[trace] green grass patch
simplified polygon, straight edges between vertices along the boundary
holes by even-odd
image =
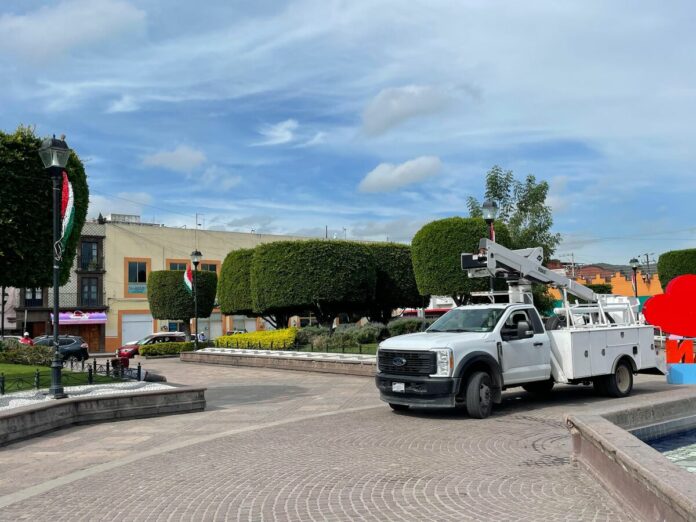
[[[51,383],[51,369],[48,367],[40,367],[27,365],[9,364],[0,363],[0,374],[4,374],[5,380],[5,393],[9,393],[26,390],[36,389],[36,371],[39,370],[39,388],[48,388]],[[75,386],[88,384],[87,380],[88,376],[87,372],[71,372],[64,369],[62,372],[62,382],[63,386]],[[118,382],[120,380],[102,375],[94,375],[93,382],[96,384]]]

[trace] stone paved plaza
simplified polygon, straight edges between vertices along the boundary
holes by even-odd
[[[250,520],[400,520],[630,520],[624,510],[588,474],[570,463],[569,437],[561,419],[564,412],[599,411],[617,401],[596,398],[589,387],[559,387],[549,400],[534,400],[523,391],[506,392],[504,404],[487,420],[474,420],[459,412],[418,410],[398,415],[378,400],[372,378],[297,372],[185,364],[174,359],[145,362],[174,382],[208,385],[208,408],[205,412],[70,428],[0,449],[0,520]],[[630,402],[651,393],[669,393],[663,378],[640,376]]]

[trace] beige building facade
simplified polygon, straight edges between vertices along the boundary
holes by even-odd
[[[252,248],[260,244],[283,240],[300,239],[300,237],[177,228],[148,224],[117,222],[106,222],[103,248],[105,268],[104,287],[107,321],[105,329],[105,351],[114,351],[124,343],[137,340],[150,333],[178,329],[181,325],[174,322],[152,318],[147,301],[146,286],[150,272],[160,270],[183,270],[190,261],[190,253],[197,248],[203,255],[199,270],[215,271],[219,276],[222,263],[229,252],[241,248]],[[258,321],[240,316],[224,316],[216,308],[210,318],[199,320],[199,332],[204,332],[209,339],[234,329],[254,330]]]

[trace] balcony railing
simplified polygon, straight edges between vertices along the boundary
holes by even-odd
[[[104,271],[104,258],[102,257],[79,256],[77,261],[77,270],[84,272],[97,272]]]
[[[59,292],[59,305],[61,308],[82,309],[93,307],[99,307],[104,306],[105,301],[103,289],[95,293],[85,293],[84,295],[80,293]],[[53,306],[53,294],[49,290],[47,304],[49,308]]]

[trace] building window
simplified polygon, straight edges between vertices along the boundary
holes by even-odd
[[[98,246],[97,242],[88,241],[81,242],[80,268],[83,270],[98,270],[98,258],[97,254],[98,250]]]
[[[25,307],[39,307],[43,305],[42,288],[25,288]]]
[[[81,279],[81,306],[99,306],[98,291],[98,279],[94,277],[86,277]]]
[[[147,270],[147,263],[144,261],[130,261],[128,264],[128,294],[146,294]]]
[[[205,263],[201,263],[201,270],[204,271],[217,272],[217,264]]]
[[[174,262],[170,262],[169,266],[169,270],[185,271],[187,267],[187,263]]]

